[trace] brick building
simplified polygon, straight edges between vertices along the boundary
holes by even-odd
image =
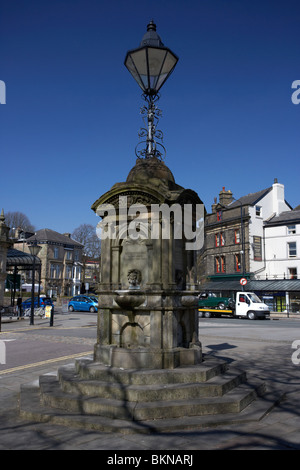
[[[284,198],[284,186],[275,180],[274,184],[269,188],[244,196],[237,200],[233,196],[231,191],[226,191],[224,187],[219,195],[219,202],[215,201],[212,207],[212,212],[206,215],[205,222],[205,244],[201,260],[204,266],[205,276],[211,279],[222,279],[226,280],[235,278],[250,277],[254,278],[264,270],[265,263],[264,230],[264,224],[268,219],[285,211],[290,211],[291,208]]]

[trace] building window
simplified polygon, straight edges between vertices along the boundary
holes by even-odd
[[[76,250],[74,252],[74,261],[79,261],[79,252],[80,251]]]
[[[72,266],[68,265],[66,267],[66,279],[71,279],[72,277]]]
[[[215,272],[218,273],[224,273],[226,272],[225,257],[223,256],[219,256],[215,258]]]
[[[234,260],[235,270],[236,272],[240,272],[241,270],[241,258],[240,254],[235,254],[234,256]]]
[[[219,234],[215,234],[215,246],[218,247],[220,246],[220,243]]]
[[[224,274],[226,271],[225,256],[221,256],[221,270]]]
[[[289,279],[297,279],[297,268],[288,268],[288,275]]]
[[[261,217],[262,215],[262,207],[257,205],[255,207],[255,213],[257,217]]]
[[[237,229],[234,231],[235,243],[235,244],[239,244],[240,242],[240,231],[241,230]]]
[[[217,212],[217,221],[221,221],[222,219],[222,212],[223,211],[219,210]]]
[[[58,259],[59,255],[59,249],[58,247],[54,247],[53,250],[54,259]]]
[[[50,267],[50,278],[54,279],[58,279],[60,278],[61,268],[60,270],[60,265],[55,264],[51,264]]]
[[[68,250],[67,252],[66,250],[66,258],[67,260],[71,260],[72,258],[72,252]]]
[[[262,238],[258,236],[253,236],[253,242],[254,260],[257,261],[261,261],[262,259]]]
[[[225,238],[223,233],[222,232],[220,233],[215,234],[215,246],[217,247],[226,245],[225,244]]]
[[[294,225],[290,225],[288,226],[287,227],[287,231],[288,235],[296,234],[296,226]]]
[[[297,251],[296,242],[292,242],[288,243],[288,256],[289,258],[296,257],[297,255]]]

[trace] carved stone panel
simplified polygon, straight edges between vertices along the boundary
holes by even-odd
[[[148,281],[148,252],[146,242],[146,240],[134,240],[128,239],[123,241],[121,254],[120,255],[120,281],[122,288],[129,288],[130,286],[128,276],[129,271],[134,270],[139,271],[141,275],[140,278],[140,287],[144,286]]]

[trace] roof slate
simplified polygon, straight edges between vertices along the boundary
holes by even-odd
[[[45,229],[38,230],[35,234],[27,239],[26,242],[35,240],[36,238],[37,242],[52,242],[59,243],[65,245],[71,245],[80,247],[84,246],[82,244],[72,239],[65,235],[59,233],[50,229],[45,228]]]
[[[272,190],[272,186],[268,188],[254,193],[251,193],[238,199],[239,200],[234,201],[227,206],[228,208],[239,207],[241,202],[242,205],[253,205],[255,204],[268,193]]]
[[[278,215],[273,217],[266,222],[265,223],[266,226],[279,225],[281,225],[287,223],[296,222],[300,223],[300,209],[298,210],[293,209],[295,210],[287,211],[283,212]]]

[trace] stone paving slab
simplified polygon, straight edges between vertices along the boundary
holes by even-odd
[[[135,454],[144,451],[152,452],[157,451],[185,451],[195,452],[199,450],[300,450],[300,410],[298,404],[300,388],[300,366],[293,365],[290,360],[291,352],[290,345],[240,341],[236,339],[232,348],[228,347],[229,341],[223,339],[224,345],[213,350],[212,344],[221,344],[220,339],[203,335],[201,339],[204,352],[226,360],[240,368],[247,368],[251,374],[267,381],[270,388],[275,391],[279,390],[285,393],[285,398],[258,422],[244,423],[209,428],[144,435],[136,434],[124,435],[75,429],[47,423],[37,423],[21,419],[18,412],[18,399],[20,384],[35,380],[42,374],[56,372],[59,366],[64,364],[60,361],[41,367],[16,372],[12,374],[0,376],[0,450],[101,450],[111,452],[131,451]],[[17,330],[22,327],[16,325]]]

